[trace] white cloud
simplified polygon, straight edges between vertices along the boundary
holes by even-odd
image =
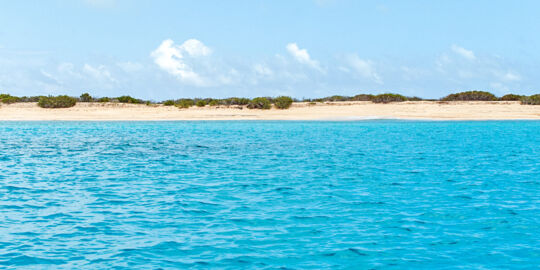
[[[201,56],[206,56],[211,54],[212,53],[211,49],[205,46],[201,41],[194,39],[190,39],[186,41],[181,45],[177,47],[182,51],[184,51],[189,55],[194,57]]]
[[[348,56],[347,61],[348,65],[352,68],[354,72],[362,77],[373,80],[373,81],[377,83],[382,84],[382,80],[378,73],[377,73],[375,69],[372,61],[360,59],[356,54],[355,54]]]
[[[255,64],[253,68],[256,74],[263,76],[269,76],[273,75],[273,73],[272,69],[271,69],[265,65],[261,64]]]
[[[453,52],[469,60],[475,60],[476,58],[476,57],[473,51],[465,49],[465,48],[457,46],[458,45],[452,45],[451,49],[452,49]]]
[[[112,76],[110,72],[104,65],[100,65],[96,67],[94,67],[88,64],[84,64],[83,71],[87,74],[99,80],[105,80],[112,81],[112,82],[116,81]]]
[[[75,66],[71,63],[65,62],[60,64],[59,64],[57,68],[59,73],[62,74],[64,74],[75,78],[79,78],[82,76],[76,71],[75,70]]]
[[[322,70],[318,62],[318,61],[311,59],[311,58],[306,49],[300,49],[297,45],[296,43],[288,43],[286,47],[287,51],[295,58],[295,60],[302,64],[308,65],[309,66],[322,72]]]
[[[169,73],[177,77],[180,81],[197,86],[204,86],[209,84],[206,80],[193,70],[193,69],[186,61],[186,56],[193,58],[211,55],[211,49],[207,47],[201,42],[195,39],[190,39],[179,45],[175,45],[173,40],[168,39],[163,41],[157,49],[151,52],[151,56],[159,67]]]

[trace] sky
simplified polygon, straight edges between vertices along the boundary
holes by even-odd
[[[540,1],[471,1],[460,0],[448,1],[318,0],[172,1],[160,0],[30,0],[20,1],[0,0],[0,92],[19,96],[68,94],[75,96],[88,92],[95,96],[115,96],[126,95],[155,100],[186,97],[248,97],[288,95],[297,98],[312,98],[333,95],[377,94],[390,92],[427,98],[438,98],[453,92],[472,90],[489,91],[499,96],[509,93],[526,94],[540,93],[540,26]]]

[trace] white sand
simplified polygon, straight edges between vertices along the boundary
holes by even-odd
[[[487,120],[520,119],[540,119],[540,106],[522,105],[517,102],[507,102],[503,101],[491,102],[451,102],[419,101],[384,104],[376,104],[369,102],[336,102],[312,105],[305,103],[294,103],[290,109],[284,110],[273,109],[269,110],[253,110],[238,106],[202,107],[204,108],[194,107],[187,109],[180,109],[173,106],[124,104],[116,103],[79,103],[72,108],[58,109],[45,109],[38,107],[36,103],[1,104],[0,109],[0,120],[132,120],[136,121],[151,120],[349,120],[372,119],[422,119],[445,120]]]

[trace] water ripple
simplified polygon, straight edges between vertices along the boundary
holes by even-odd
[[[540,265],[540,121],[440,122],[384,121],[340,122],[249,122],[0,122],[0,265],[4,268],[105,269],[236,268],[289,269],[469,268],[501,269],[512,268],[534,269]]]

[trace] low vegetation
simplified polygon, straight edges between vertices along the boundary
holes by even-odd
[[[44,108],[67,108],[72,107],[76,104],[77,100],[76,98],[67,96],[68,95],[61,95],[59,96],[43,96],[39,98],[38,102],[38,106]]]
[[[247,107],[250,109],[270,109],[271,107],[271,103],[269,99],[265,97],[258,97],[253,99],[248,103]]]
[[[138,104],[142,104],[146,102],[140,99],[137,99],[130,96],[121,96],[117,98],[115,99],[117,99],[119,103],[127,103]]]
[[[451,94],[441,99],[443,101],[494,101],[498,100],[496,96],[491,93],[483,91],[468,91],[466,92],[461,92],[453,94]]]
[[[206,100],[199,100],[196,102],[196,106],[198,107],[202,107],[206,106],[207,103]]]
[[[194,105],[194,101],[191,99],[181,99],[177,101],[175,105],[180,108],[188,108]]]
[[[540,94],[535,94],[537,95],[532,95],[527,97],[523,97],[521,100],[521,104],[528,105],[540,105]]]
[[[512,94],[508,94],[503,96],[498,100],[505,101],[519,101],[526,96]]]
[[[381,103],[400,102],[407,101],[408,99],[407,97],[397,94],[379,94],[381,95],[377,95],[372,98],[371,101],[375,103]]]
[[[20,102],[37,102],[39,107],[48,108],[66,108],[74,106],[78,102],[106,102],[136,104],[143,104],[155,106],[161,104],[164,106],[174,106],[185,109],[193,106],[202,107],[208,106],[212,107],[219,106],[237,106],[241,108],[245,106],[250,109],[271,109],[273,105],[277,109],[289,109],[294,102],[304,102],[310,105],[315,105],[316,103],[358,101],[378,103],[386,103],[410,101],[419,101],[426,100],[418,97],[410,97],[393,93],[387,93],[375,95],[369,94],[360,94],[353,96],[346,96],[336,95],[322,98],[297,100],[288,96],[268,97],[259,97],[251,99],[247,98],[233,97],[221,99],[203,98],[185,98],[174,100],[166,100],[158,103],[147,100],[138,99],[127,95],[116,97],[93,97],[88,93],[84,93],[77,98],[64,95],[58,96],[28,96],[19,97],[6,94],[0,94],[0,103],[8,104]],[[483,91],[468,91],[451,94],[438,100],[446,102],[453,101],[519,101],[524,105],[540,105],[540,94],[527,96],[512,94],[507,94],[501,97],[497,97],[491,93]]]
[[[280,96],[276,98],[275,97],[274,102],[276,108],[281,109],[287,109],[292,105],[293,101],[294,100],[290,97],[286,96]]]
[[[89,96],[91,95],[87,93],[83,93],[80,97],[80,99],[79,97],[80,102],[93,102],[94,100],[92,96]]]
[[[9,104],[13,103],[20,102],[20,98],[15,96],[12,96],[8,94],[0,94],[0,102],[2,103]]]

